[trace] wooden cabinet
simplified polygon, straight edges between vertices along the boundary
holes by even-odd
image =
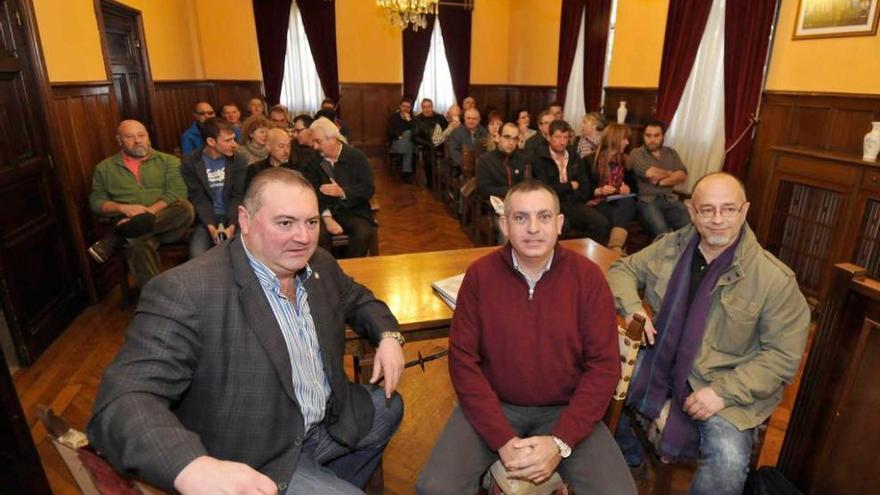
[[[835,263],[852,262],[864,267],[870,276],[880,279],[880,163],[866,162],[851,154],[819,150],[797,146],[777,146],[772,148],[773,153],[772,172],[761,202],[763,206],[756,230],[761,243],[796,272],[799,284],[805,294],[824,300],[827,294],[830,271]]]

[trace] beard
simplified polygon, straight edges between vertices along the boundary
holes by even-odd
[[[708,234],[703,236],[702,236],[704,241],[709,245],[713,247],[724,247],[730,245],[734,240],[736,236],[735,235],[719,234]]]
[[[145,157],[149,154],[150,146],[135,146],[131,148],[123,148],[123,153],[129,156],[136,158],[141,158]]]

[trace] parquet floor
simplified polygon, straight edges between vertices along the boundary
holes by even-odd
[[[102,372],[113,358],[123,341],[124,331],[132,311],[120,309],[119,293],[113,293],[98,304],[86,309],[32,367],[15,372],[14,380],[35,442],[54,493],[60,495],[75,495],[80,493],[65,465],[46,437],[46,430],[36,421],[35,410],[38,404],[47,404],[73,426],[83,430],[89,417]],[[384,464],[386,493],[400,495],[414,493],[414,484],[453,407],[454,395],[444,359],[429,364],[425,373],[414,367],[404,374],[399,389],[405,400],[405,414],[402,426],[385,451]],[[382,164],[374,163],[377,187],[376,198],[379,203],[380,251],[383,255],[471,247],[471,243],[440,203],[424,188],[403,184],[392,176]],[[774,416],[762,456],[762,464],[775,464],[795,392],[789,391],[786,400]],[[447,347],[446,338],[406,345],[406,359],[413,359],[420,350],[425,355]],[[676,487],[686,491],[687,483],[686,479],[676,482]]]

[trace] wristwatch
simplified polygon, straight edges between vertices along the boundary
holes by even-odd
[[[405,343],[405,339],[399,331],[385,331],[380,334],[380,340],[387,338],[394,338],[402,347]]]
[[[571,447],[562,440],[556,436],[552,436],[553,440],[559,449],[560,457],[564,459],[568,458],[572,453]]]

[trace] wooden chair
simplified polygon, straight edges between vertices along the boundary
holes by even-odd
[[[640,347],[645,323],[645,319],[640,315],[635,315],[631,323],[625,328],[618,326],[618,340],[621,363],[621,375],[609,406],[603,420],[613,436],[621,416]],[[484,479],[487,495],[503,494],[508,495],[516,495],[533,483],[520,481],[506,492],[502,489],[504,473],[504,469],[499,460],[492,466]],[[557,484],[561,485],[553,490],[552,495],[573,495],[572,490],[562,482],[557,472],[553,474],[549,480],[544,483],[552,486]]]

